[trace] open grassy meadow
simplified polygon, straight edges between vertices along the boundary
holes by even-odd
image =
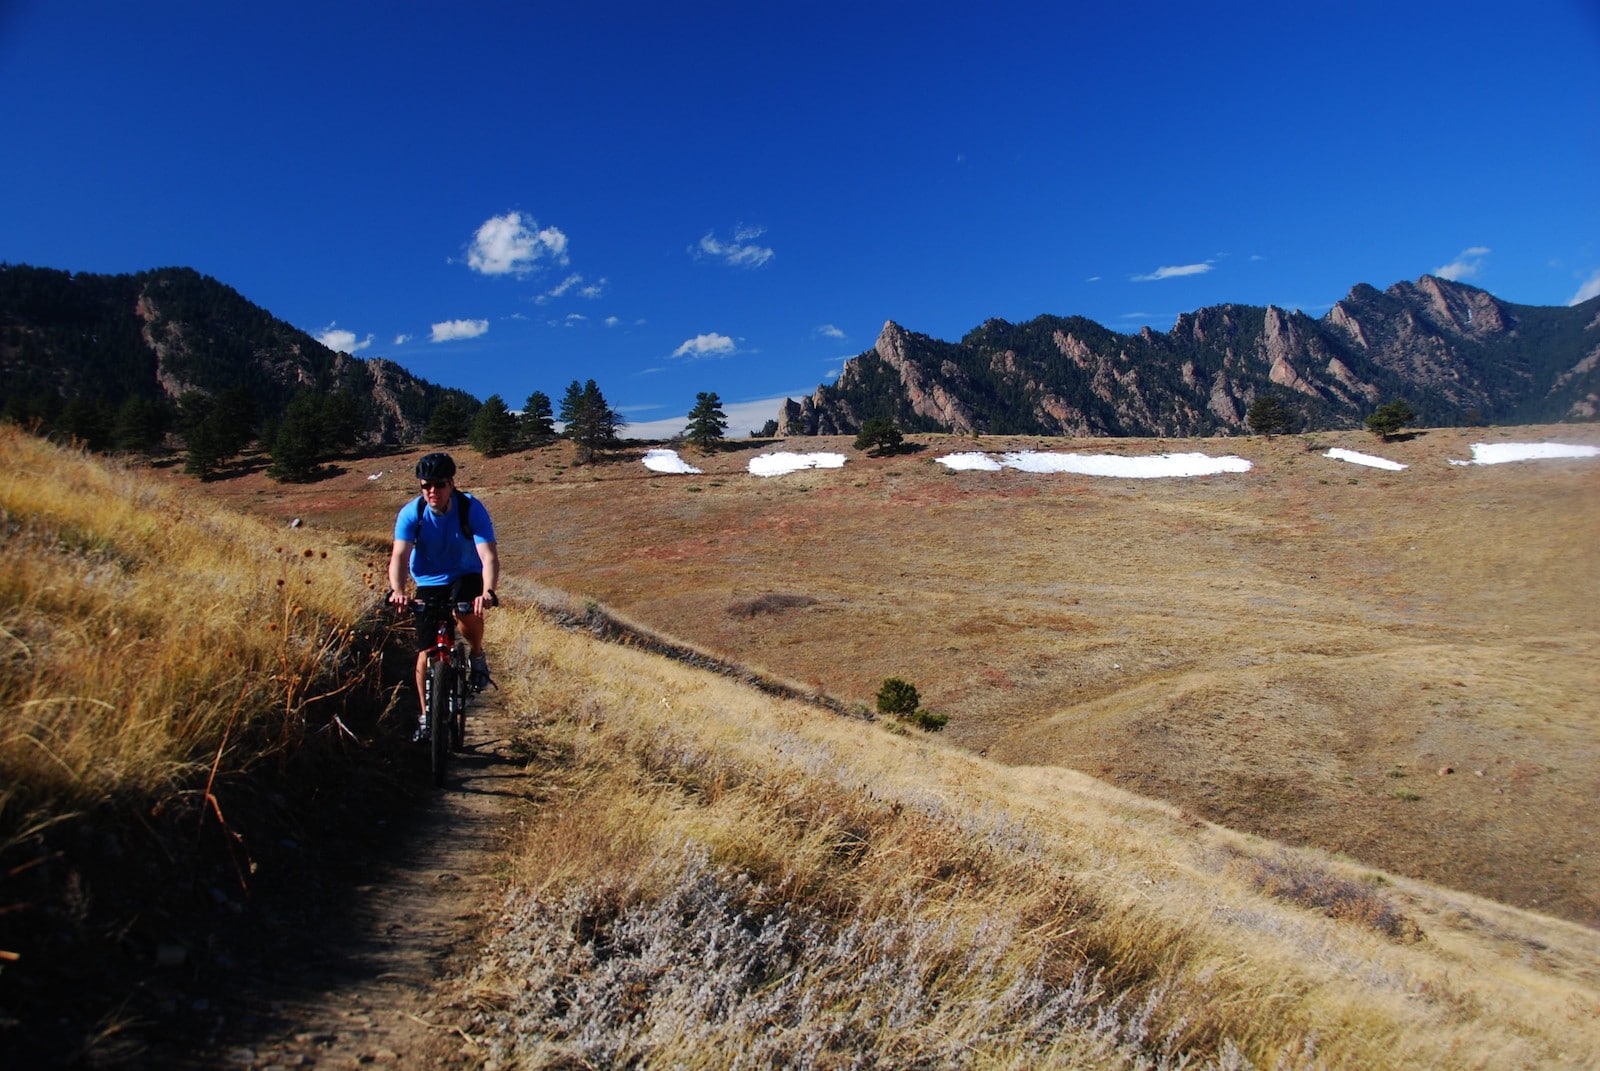
[[[1425,430],[1390,444],[1358,432],[1207,440],[1065,440],[916,437],[917,451],[876,459],[851,450],[848,439],[737,442],[713,455],[684,454],[704,475],[658,475],[640,464],[643,446],[576,467],[564,445],[487,460],[461,447],[462,485],[481,492],[496,516],[509,573],[597,602],[640,625],[844,702],[870,705],[884,677],[912,680],[927,706],[950,716],[947,741],[1006,765],[1068,767],[1233,827],[1595,925],[1600,923],[1600,854],[1594,851],[1600,774],[1600,464],[1588,459],[1457,467],[1475,442],[1600,442],[1594,426]],[[394,511],[410,490],[411,453],[373,460],[314,486],[285,488],[253,476],[206,488],[257,513],[386,537]],[[1184,479],[1135,479],[947,470],[934,457],[969,450],[1037,449],[1133,455],[1195,451],[1248,458],[1251,472]],[[846,467],[756,479],[745,470],[752,455],[777,449],[845,452]],[[1411,466],[1397,473],[1325,458],[1330,446],[1377,454]]]

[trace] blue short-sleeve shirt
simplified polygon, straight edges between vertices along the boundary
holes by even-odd
[[[418,586],[440,586],[449,584],[462,575],[482,572],[482,563],[475,544],[496,542],[493,525],[487,510],[475,496],[452,496],[450,507],[445,514],[436,514],[425,505],[418,510],[419,499],[413,499],[401,508],[396,517],[394,539],[412,543],[409,572]],[[458,514],[463,497],[468,509],[470,539],[463,533]]]

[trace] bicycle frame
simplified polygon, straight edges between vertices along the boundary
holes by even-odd
[[[469,684],[470,660],[468,642],[457,637],[454,612],[470,612],[471,603],[446,604],[413,599],[410,605],[415,615],[432,610],[437,620],[433,647],[422,649],[429,662],[423,677],[423,699],[429,725],[430,766],[435,784],[443,787],[449,752],[463,750],[466,706],[471,690]]]

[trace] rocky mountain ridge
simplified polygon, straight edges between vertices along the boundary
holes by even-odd
[[[1466,284],[1426,275],[1381,291],[1361,283],[1319,320],[1273,306],[1220,305],[1182,314],[1168,333],[1119,334],[1085,318],[1042,316],[1022,324],[988,320],[955,344],[933,339],[888,321],[873,348],[848,361],[836,382],[782,406],[777,420],[781,435],[852,434],[869,418],[888,417],[904,430],[982,434],[1189,436],[1245,431],[1248,407],[1263,394],[1277,394],[1295,411],[1300,428],[1353,427],[1384,400],[1404,397],[1425,424],[1593,420],[1600,411],[1600,298],[1572,307],[1520,306]]]
[[[171,407],[187,394],[215,397],[230,391],[247,393],[264,421],[282,412],[298,392],[348,396],[358,416],[361,438],[371,443],[416,442],[430,411],[447,392],[387,360],[359,358],[330,349],[311,336],[274,317],[222,283],[187,268],[170,268],[125,275],[104,275],[0,264],[0,372],[6,384],[5,415],[26,422],[41,420],[48,424],[67,406],[114,408],[132,397]]]

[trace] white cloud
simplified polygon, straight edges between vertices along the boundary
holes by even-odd
[[[842,330],[830,323],[819,326],[814,333],[820,336],[833,339],[844,339],[846,336]]]
[[[707,357],[725,357],[734,354],[738,348],[732,338],[714,332],[699,335],[682,343],[673,353],[674,357],[702,358]]]
[[[353,355],[371,346],[374,336],[370,333],[363,339],[358,340],[355,334],[347,330],[337,328],[335,323],[331,323],[316,335],[317,340],[331,350]]]
[[[531,270],[540,259],[547,256],[559,265],[566,265],[568,240],[565,234],[553,227],[539,229],[535,220],[516,211],[492,217],[479,226],[468,249],[468,264],[473,270],[485,275],[524,274]]]
[[[1491,252],[1489,247],[1475,246],[1463,250],[1453,262],[1434,269],[1433,275],[1448,280],[1457,281],[1475,276],[1481,268],[1482,259]]]
[[[574,326],[587,322],[589,317],[580,313],[569,313],[565,319],[566,326]]]
[[[592,301],[603,295],[608,280],[603,277],[592,284],[584,285],[585,279],[581,273],[571,273],[559,283],[534,299],[535,304],[544,305],[575,290],[578,296]]]
[[[1569,303],[1569,305],[1576,305],[1596,297],[1600,295],[1600,270],[1595,270],[1580,287]]]
[[[616,316],[612,315],[605,318],[603,322],[606,327],[615,327],[620,323],[620,319]]]
[[[1214,261],[1209,261],[1180,265],[1161,266],[1153,272],[1146,274],[1137,274],[1130,277],[1134,282],[1157,281],[1172,278],[1189,276],[1207,273],[1214,269]]]
[[[712,258],[734,267],[755,268],[763,266],[776,255],[772,248],[753,244],[753,240],[764,233],[764,229],[741,226],[736,230],[734,241],[725,243],[716,238],[714,232],[709,232],[689,251],[697,259]]]
[[[408,333],[401,333],[396,336],[393,344],[396,346],[402,346],[406,344],[414,337]]]
[[[535,303],[543,305],[554,299],[562,296],[575,286],[582,283],[584,277],[580,274],[574,273],[569,275],[554,287],[535,298]]]
[[[489,323],[485,318],[476,320],[455,320],[436,323],[432,325],[431,341],[435,343],[475,338],[485,334],[489,328]]]

